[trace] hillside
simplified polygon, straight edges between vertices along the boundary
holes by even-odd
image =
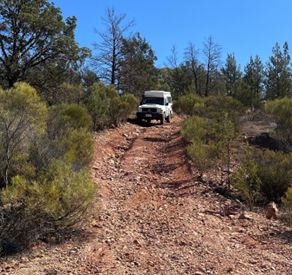
[[[92,168],[92,174],[98,186],[99,212],[93,214],[89,225],[84,225],[82,230],[70,233],[67,240],[61,243],[54,239],[47,242],[39,242],[29,251],[23,254],[0,260],[1,274],[166,274],[288,274],[292,272],[291,231],[279,222],[266,220],[261,214],[248,212],[245,218],[239,219],[241,213],[238,209],[230,214],[228,210],[232,208],[234,202],[213,192],[210,186],[196,181],[195,170],[185,157],[185,146],[179,134],[181,119],[177,116],[172,124],[143,127],[128,123],[116,129],[108,130],[96,135],[95,156]]]

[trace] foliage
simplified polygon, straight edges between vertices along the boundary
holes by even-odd
[[[0,135],[1,141],[0,146],[1,154],[0,165],[1,173],[0,206],[0,254],[7,253],[7,244],[20,248],[25,246],[31,242],[47,233],[70,226],[81,220],[82,216],[87,210],[92,201],[94,190],[88,167],[92,161],[93,149],[93,138],[90,131],[92,123],[89,114],[84,107],[74,104],[54,106],[48,109],[45,103],[41,101],[35,90],[26,83],[17,83],[12,89],[0,91]]]
[[[185,64],[185,68],[187,68],[190,72],[189,76],[190,75],[192,76],[193,80],[191,81],[194,87],[193,88],[196,94],[202,96],[202,85],[203,87],[202,79],[202,75],[203,67],[200,63],[198,58],[199,52],[195,45],[193,45],[195,44],[190,42],[185,50],[184,56]]]
[[[187,152],[190,157],[198,169],[199,171],[199,175],[202,179],[203,172],[212,167],[214,164],[216,160],[217,154],[216,149],[216,145],[213,143],[205,144],[202,142],[193,142],[192,144],[187,147]]]
[[[245,86],[241,87],[242,88],[246,90],[245,94],[246,98],[243,97],[242,99],[245,104],[253,110],[255,108],[259,107],[262,99],[263,99],[264,95],[264,89],[263,85],[264,79],[264,67],[261,60],[259,56],[257,56],[254,58],[251,57],[249,62],[245,67],[244,71],[243,82]]]
[[[222,71],[223,78],[225,83],[226,94],[229,96],[234,96],[236,88],[237,83],[240,81],[241,77],[241,73],[239,68],[237,65],[236,59],[234,55],[235,54],[228,54],[226,60],[226,62],[224,66],[221,71]]]
[[[53,176],[49,181],[46,176],[38,181],[30,182],[21,176],[17,176],[13,178],[10,185],[1,192],[1,202],[2,206],[0,209],[3,219],[0,228],[1,228],[0,239],[7,239],[17,247],[21,249],[45,234],[69,227],[80,221],[83,218],[92,202],[94,194],[94,186],[87,170],[75,172],[65,163],[59,161],[51,164],[50,172]]]
[[[256,163],[252,158],[251,152],[249,148],[245,153],[244,157],[241,163],[239,168],[232,177],[232,181],[235,183],[235,187],[240,191],[244,200],[246,200],[248,205],[251,210],[255,204],[260,196],[260,189],[261,181],[258,174],[258,167]]]
[[[123,92],[127,93],[131,92],[138,97],[141,97],[144,91],[154,88],[157,80],[157,75],[154,63],[157,59],[151,47],[147,41],[141,37],[139,32],[129,39],[123,39],[122,42],[121,53],[122,55],[120,67],[120,72],[121,76],[119,80],[119,87]]]
[[[276,121],[277,125],[276,129],[275,129],[277,137],[291,144],[292,144],[292,98],[284,97],[284,98],[266,102],[266,107],[267,111],[271,113],[274,117]]]
[[[76,17],[69,17],[64,20],[61,13],[60,9],[56,8],[54,4],[46,0],[33,1],[33,0],[20,1],[8,0],[2,0],[0,3],[0,23],[1,27],[0,32],[1,41],[0,54],[0,74],[2,85],[6,87],[12,87],[15,82],[25,80],[31,70],[47,63],[67,60],[71,61],[80,57],[80,52],[84,50],[77,47],[74,36],[74,32],[76,25]]]
[[[186,95],[179,97],[174,103],[173,107],[175,112],[179,114],[194,115],[200,115],[204,110],[205,105],[204,103],[204,99],[201,97],[193,95]]]
[[[185,95],[180,97],[175,101],[174,106],[174,110],[179,114],[193,115],[197,115],[207,117],[210,119],[224,119],[225,114],[237,124],[238,120],[244,109],[244,108],[240,102],[234,98],[229,96],[217,96],[201,97],[193,95]]]
[[[227,116],[221,121],[219,122],[213,119],[206,118],[204,117],[194,116],[189,118],[183,123],[182,130],[182,135],[184,139],[191,143],[187,149],[188,154],[197,166],[200,172],[200,176],[207,169],[211,167],[213,164],[220,160],[224,163],[226,162],[228,170],[228,176],[229,176],[231,152],[230,146],[234,139],[235,135],[235,130],[233,122],[228,119]]]
[[[133,21],[125,22],[126,16],[125,14],[117,14],[114,8],[107,8],[103,21],[105,28],[105,32],[97,32],[98,36],[98,41],[94,45],[96,52],[92,59],[93,66],[95,67],[98,73],[98,77],[108,84],[114,85],[118,88],[120,76],[120,70],[122,54],[121,52],[122,46],[122,42],[127,32],[133,25]]]
[[[283,50],[281,50],[280,46],[277,42],[273,49],[273,54],[270,58],[266,70],[266,95],[268,99],[274,99],[292,95],[292,86],[291,88],[292,79],[290,59],[288,44],[286,41],[283,46]]]
[[[287,211],[287,217],[289,225],[292,225],[292,187],[289,187],[287,191],[283,197],[282,198],[282,202],[286,211]]]
[[[112,126],[112,125],[117,126],[121,122],[125,121],[137,106],[137,100],[134,96],[129,94],[121,96],[119,96],[113,85],[107,86],[101,83],[98,83],[89,88],[89,94],[86,100],[86,106],[92,118],[94,125],[94,129],[97,130]]]
[[[212,118],[222,119],[226,115],[236,124],[238,123],[239,119],[240,115],[241,116],[244,109],[242,105],[239,101],[232,97],[228,96],[210,96],[205,99],[205,116]]]
[[[91,129],[92,123],[91,118],[88,113],[86,108],[76,104],[61,104],[63,105],[52,106],[49,110],[49,116],[48,125],[49,131],[56,130],[62,131],[70,129],[78,129],[83,128],[87,130]]]
[[[281,198],[287,190],[291,184],[292,180],[292,154],[285,154],[280,152],[276,152],[268,150],[256,153],[254,157],[256,163],[258,167],[258,175],[261,181],[261,186],[260,191],[262,195],[268,202],[271,201],[279,202]]]
[[[56,94],[56,98],[53,103],[56,104],[61,104],[66,103],[68,104],[73,103],[77,104],[81,103],[82,100],[84,96],[84,91],[82,86],[80,85],[75,85],[68,83],[62,83],[57,89],[59,90],[54,94]]]
[[[182,136],[188,141],[192,143],[188,149],[188,153],[199,168],[202,174],[204,169],[210,168],[210,165],[220,161],[222,168],[226,166],[227,170],[227,181],[229,189],[230,187],[230,183],[229,178],[231,166],[231,147],[236,137],[238,120],[242,106],[236,99],[228,96],[211,96],[203,98],[191,95],[179,97],[174,106],[175,110],[179,113],[194,115],[183,123],[182,130]]]
[[[256,203],[260,199],[268,202],[272,201],[279,202],[291,184],[292,180],[292,154],[286,154],[267,150],[265,151],[254,151],[252,154],[250,150],[245,156],[238,171],[236,173],[234,177],[234,181],[237,187],[242,193],[243,197],[247,200],[249,205]]]
[[[0,187],[7,186],[13,173],[26,173],[25,170],[32,170],[28,163],[24,164],[26,158],[29,150],[29,145],[32,141],[43,133],[45,129],[45,124],[47,113],[47,107],[39,98],[35,90],[25,83],[19,83],[9,90],[0,90],[0,150],[1,154],[0,161],[1,180]]]

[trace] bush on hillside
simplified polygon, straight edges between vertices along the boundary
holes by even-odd
[[[188,154],[199,169],[201,174],[207,169],[217,162],[221,163],[221,166],[227,167],[227,182],[229,187],[229,180],[231,157],[231,145],[235,138],[236,134],[234,123],[228,119],[227,115],[219,118],[221,119],[211,119],[204,117],[194,116],[187,119],[183,123],[181,132],[184,139],[191,143],[188,147]]]
[[[174,103],[173,108],[175,112],[179,114],[192,115],[200,115],[204,110],[204,98],[198,96],[192,95],[186,95],[179,97]]]
[[[219,119],[219,121],[222,117],[226,116],[230,119],[237,125],[239,118],[242,114],[244,109],[242,105],[239,101],[232,97],[228,96],[223,96],[219,95],[221,96],[210,96],[205,98],[205,116],[212,118]]]
[[[91,119],[85,108],[75,104],[55,106],[48,109],[38,96],[35,90],[26,84],[21,83],[9,90],[0,92],[0,136],[1,140],[0,149],[2,154],[0,161],[1,183],[4,188],[0,189],[0,254],[9,253],[10,248],[21,248],[49,232],[68,227],[81,220],[81,216],[89,209],[94,193],[94,186],[90,178],[89,165],[92,159],[93,149],[93,138],[91,132]]]
[[[83,219],[93,201],[94,191],[94,186],[87,170],[76,172],[72,171],[71,167],[64,163],[60,162],[56,162],[51,164],[50,172],[53,177],[47,181],[47,176],[43,176],[43,179],[31,182],[20,176],[15,176],[8,187],[1,192],[1,206],[0,210],[2,218],[0,226],[0,241],[7,240],[16,248],[20,250],[27,246],[34,241],[46,234],[70,227]],[[0,246],[0,255],[8,252]]]
[[[286,217],[287,221],[290,226],[292,225],[292,187],[290,186],[285,194],[282,198],[282,202],[285,210],[286,210]]]
[[[126,121],[129,115],[133,112],[137,105],[137,99],[132,95],[127,95],[119,96],[114,86],[107,86],[101,83],[98,83],[89,88],[89,94],[86,100],[86,105],[88,110],[91,115],[94,125],[94,129],[97,130],[102,129],[113,126],[117,126],[121,122]]]
[[[252,158],[251,151],[247,150],[241,163],[237,171],[232,176],[232,180],[235,184],[235,186],[241,193],[242,197],[247,203],[249,208],[252,209],[258,200],[260,196],[260,189],[261,181],[258,174],[258,166]]]
[[[284,97],[285,98],[277,99],[272,101],[268,101],[266,104],[266,110],[273,115],[276,121],[277,125],[276,130],[275,128],[276,135],[278,138],[288,143],[292,144],[292,98]]]
[[[250,151],[244,158],[239,169],[235,174],[233,178],[237,188],[242,192],[243,197],[247,200],[249,205],[251,205],[257,202],[263,202],[267,203],[273,201],[279,203],[281,199],[291,185],[292,179],[292,154],[287,154],[268,150],[264,151],[256,151],[252,153]]]
[[[8,185],[11,178],[15,175],[30,172],[28,173],[33,173],[33,167],[30,166],[28,159],[29,145],[37,138],[44,134],[47,115],[47,107],[40,99],[34,89],[25,83],[17,83],[12,89],[6,90],[0,90],[0,176],[0,188]]]
[[[281,198],[285,193],[292,182],[292,154],[286,154],[269,150],[257,152],[254,157],[256,163],[258,167],[258,175],[261,181],[261,185],[260,192],[267,202],[271,201],[280,202]]]

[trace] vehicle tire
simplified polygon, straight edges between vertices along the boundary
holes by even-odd
[[[166,121],[169,123],[171,122],[171,115],[170,113],[168,117],[166,117]]]
[[[163,114],[162,117],[160,120],[160,124],[163,125],[165,121],[165,116]]]

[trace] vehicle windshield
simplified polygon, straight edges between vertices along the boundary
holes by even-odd
[[[141,105],[146,104],[153,104],[164,105],[164,98],[152,97],[144,97],[142,100]]]

